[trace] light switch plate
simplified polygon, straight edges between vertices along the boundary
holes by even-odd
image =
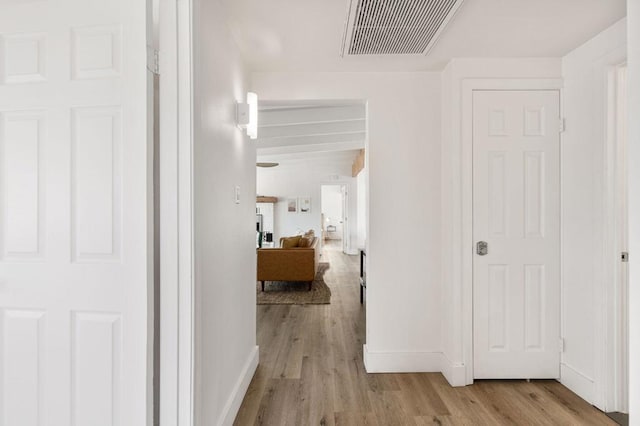
[[[240,203],[240,188],[239,186],[235,186],[235,203],[238,204]]]

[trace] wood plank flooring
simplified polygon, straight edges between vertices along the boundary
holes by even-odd
[[[234,424],[239,425],[370,425],[378,426],[414,425],[616,425],[610,419],[556,381],[480,381],[472,386],[452,388],[440,373],[404,374],[366,374],[362,360],[362,349],[365,333],[364,307],[359,304],[358,257],[343,255],[335,242],[325,248],[322,261],[331,263],[324,279],[332,290],[331,305],[262,305],[257,307],[257,339],[260,350],[260,364],[249,388]]]

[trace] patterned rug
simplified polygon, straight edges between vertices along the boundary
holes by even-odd
[[[329,263],[319,263],[316,277],[312,284],[311,290],[308,290],[308,283],[302,282],[265,281],[265,291],[261,291],[261,283],[257,282],[256,288],[258,305],[279,304],[330,304],[331,292],[323,278],[324,274],[329,268]]]

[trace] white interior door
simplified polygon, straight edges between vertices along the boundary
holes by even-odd
[[[349,246],[348,242],[349,235],[348,210],[348,194],[346,186],[342,185],[341,188],[341,210],[342,244],[342,249],[343,253],[348,254]]]
[[[148,425],[148,286],[150,282],[150,153],[147,128],[146,0],[0,0],[0,426],[70,425]]]
[[[473,291],[474,325],[474,378],[558,378],[560,365],[560,299],[559,270],[560,246],[559,93],[555,91],[475,91],[473,97],[473,187],[474,242],[487,242],[487,253],[482,255],[475,246]]]

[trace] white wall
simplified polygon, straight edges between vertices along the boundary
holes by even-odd
[[[225,21],[222,8],[218,0],[195,0],[194,5],[194,198],[195,274],[195,425],[215,425],[232,423],[257,364],[256,320],[255,189],[255,145],[235,126],[235,103],[245,98],[247,87],[243,64]],[[240,185],[240,204],[234,203],[234,187]]]
[[[635,426],[640,425],[640,190],[639,186],[640,180],[640,126],[640,99],[640,0],[628,0],[628,59],[629,127],[628,131],[629,151],[629,237],[630,259],[630,399],[630,425]]]
[[[343,221],[342,191],[341,186],[333,185],[324,185],[321,189],[321,196],[322,212],[324,216],[324,224],[325,228],[330,225],[335,226],[336,231],[330,234],[326,234],[327,238],[340,240],[342,239]]]
[[[564,57],[562,61],[562,71],[564,79],[563,106],[567,127],[562,139],[562,331],[565,342],[565,351],[562,355],[561,382],[586,400],[602,409],[613,411],[615,407],[606,407],[604,385],[606,378],[605,364],[606,350],[611,343],[605,338],[607,318],[604,309],[610,303],[607,290],[613,285],[613,276],[607,274],[607,264],[616,253],[605,253],[605,224],[608,203],[604,193],[607,182],[607,79],[610,68],[626,60],[626,21],[622,20]]]
[[[367,329],[365,361],[368,371],[439,371],[441,358],[440,297],[440,81],[438,73],[253,73],[252,88],[264,99],[367,99],[368,125],[367,166],[369,173],[367,252],[368,263],[367,314]]]
[[[465,185],[468,190],[470,186],[470,171],[466,166],[464,155],[471,151],[463,149],[462,136],[463,83],[468,79],[540,79],[559,78],[561,73],[560,59],[553,58],[525,59],[506,58],[500,59],[465,59],[453,59],[447,66],[441,76],[442,92],[442,135],[441,178],[442,186],[441,209],[442,291],[440,303],[442,314],[442,326],[444,362],[442,371],[452,385],[460,386],[471,382],[467,368],[471,363],[471,320],[472,310],[471,301],[465,285],[471,279],[468,258],[471,243],[469,234],[470,226],[466,220],[470,217],[469,202],[463,198]]]

